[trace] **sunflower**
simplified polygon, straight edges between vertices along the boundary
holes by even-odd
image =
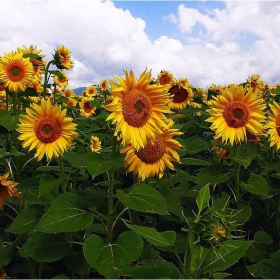
[[[101,149],[101,142],[97,136],[91,136],[91,142],[90,147],[93,152],[95,152],[99,153],[99,152]]]
[[[175,169],[172,162],[180,163],[180,158],[178,154],[175,149],[183,148],[179,142],[172,138],[179,135],[184,134],[177,129],[173,129],[174,122],[170,119],[169,119],[166,127],[162,127],[162,134],[157,134],[153,142],[148,138],[146,145],[138,150],[135,150],[131,144],[131,143],[122,148],[120,152],[125,155],[125,167],[129,173],[132,171],[134,175],[138,175],[139,179],[142,181],[149,177],[157,177],[161,178],[164,172],[167,167],[173,170]]]
[[[90,86],[88,86],[85,90],[86,95],[89,96],[96,96],[97,92],[96,88],[92,85]]]
[[[170,84],[174,82],[174,78],[172,74],[169,72],[165,70],[163,70],[158,74],[157,79],[157,84],[164,85]]]
[[[181,110],[183,110],[186,106],[188,104],[193,101],[193,92],[191,88],[188,83],[184,84],[183,84],[179,82],[174,82],[169,89],[169,92],[172,96],[172,100],[169,104],[170,107],[174,109]]]
[[[100,83],[100,88],[103,92],[104,91],[108,90],[108,84],[106,80],[101,80]]]
[[[76,106],[77,102],[75,99],[71,98],[69,98],[65,105],[69,107],[73,107]]]
[[[269,114],[269,118],[267,122],[266,127],[268,129],[267,133],[269,137],[268,141],[270,142],[270,147],[275,146],[276,150],[279,150],[280,148],[280,106],[274,101],[273,100],[273,104],[269,104],[270,109],[271,107],[272,113]]]
[[[29,58],[22,58],[22,54],[16,53],[10,53],[1,58],[0,59],[0,83],[3,83],[5,88],[6,86],[10,91],[15,92],[21,91],[24,92],[30,85],[33,80],[34,76],[34,71],[33,66]]]
[[[171,101],[167,86],[157,85],[150,85],[151,79],[151,71],[142,73],[138,81],[136,81],[133,71],[128,72],[124,71],[126,77],[124,81],[121,77],[117,77],[119,84],[109,80],[112,91],[112,95],[114,98],[110,103],[104,106],[108,110],[113,112],[107,117],[107,121],[113,119],[113,123],[116,124],[115,135],[121,132],[122,142],[124,146],[130,143],[137,150],[145,147],[148,138],[152,141],[154,140],[156,134],[162,134],[161,127],[166,127],[166,119],[165,113],[171,113],[170,109],[167,104]]]
[[[56,84],[61,87],[64,88],[68,85],[69,78],[67,74],[63,71],[60,72],[61,75],[54,75],[53,79],[55,84]]]
[[[75,97],[76,96],[74,91],[71,89],[67,89],[63,88],[62,91],[62,95],[68,98]]]
[[[33,102],[30,107],[26,109],[27,115],[21,115],[19,119],[20,123],[17,130],[22,134],[17,138],[23,141],[23,148],[30,146],[29,151],[36,148],[35,156],[39,162],[45,153],[47,160],[50,160],[53,156],[58,157],[62,155],[68,148],[72,148],[73,143],[72,140],[79,135],[75,130],[76,124],[72,123],[72,118],[66,116],[66,109],[62,110],[60,105],[56,105],[52,106],[50,99],[46,100],[42,97],[40,106]]]
[[[212,105],[210,109],[206,110],[211,116],[204,121],[213,123],[210,127],[215,133],[217,138],[222,137],[222,141],[226,144],[230,143],[231,145],[238,144],[242,142],[247,142],[247,130],[254,135],[259,135],[263,134],[263,123],[266,118],[263,110],[267,107],[263,103],[263,98],[260,97],[257,92],[253,92],[251,87],[245,87],[233,84],[221,91],[221,94],[214,96],[211,101]]]
[[[63,46],[60,46],[56,49],[54,57],[54,62],[56,66],[60,69],[64,69],[69,70],[73,68],[73,62],[71,59],[71,53],[69,49],[67,47]]]
[[[83,97],[81,102],[79,102],[80,110],[80,112],[81,116],[86,117],[87,117],[87,118],[91,116],[95,113],[96,107],[90,105],[90,104],[94,99],[90,97]]]
[[[7,181],[7,179],[9,176],[10,172],[8,172],[4,174],[4,175],[0,177],[0,209],[3,210],[3,203],[4,205],[3,199],[7,199],[10,200],[13,196],[15,197],[19,197],[20,195],[20,194],[16,188],[14,187],[19,183],[11,181]]]

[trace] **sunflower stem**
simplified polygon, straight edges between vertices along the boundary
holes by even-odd
[[[52,60],[51,61],[50,60],[46,66],[44,76],[43,91],[43,96],[45,99],[46,95],[46,91],[48,82],[48,73],[50,65],[54,63],[56,61]]]
[[[60,176],[63,176],[64,174],[64,170],[63,165],[62,158],[60,155],[57,159],[58,164],[59,166],[60,172]],[[61,184],[61,186],[63,193],[66,193],[66,181],[65,178]]]
[[[190,240],[190,235],[188,235],[187,244],[186,250],[184,258],[184,275],[185,279],[190,279],[191,277],[191,257]]]
[[[239,183],[240,173],[240,169],[241,165],[238,162],[234,161],[233,162],[234,168],[234,172],[235,180],[234,185],[236,200],[236,205],[238,205],[240,201],[240,188]],[[233,147],[233,155],[236,156],[237,156],[237,147],[235,144]]]

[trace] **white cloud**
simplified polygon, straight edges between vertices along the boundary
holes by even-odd
[[[112,1],[90,0],[23,0],[19,1],[11,0],[1,0],[1,13],[0,22],[1,30],[6,31],[0,33],[0,55],[14,50],[18,47],[36,45],[46,56],[47,60],[51,59],[56,45],[64,45],[70,49],[75,63],[74,69],[68,72],[69,86],[73,88],[93,84],[98,84],[101,79],[111,79],[116,75],[123,75],[122,69],[132,69],[137,76],[146,69],[151,70],[155,77],[163,68],[173,73],[175,77],[186,77],[194,86],[205,87],[215,84],[223,84],[244,82],[247,77],[256,73],[260,74],[262,79],[271,84],[278,83],[280,54],[279,50],[280,40],[280,3],[263,1],[259,2],[234,1],[226,2],[225,9],[199,10],[187,8],[187,4],[178,5],[177,14],[165,14],[167,18],[182,31],[182,40],[168,37],[164,34],[152,42],[144,30],[148,23],[139,18],[134,18],[129,11],[116,8]],[[245,49],[243,43],[247,43]]]

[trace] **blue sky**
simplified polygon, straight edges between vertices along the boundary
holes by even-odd
[[[59,44],[70,48],[75,67],[67,73],[69,77],[69,87],[74,88],[98,83],[103,79],[112,79],[116,76],[123,76],[123,70],[133,70],[137,78],[145,69],[152,70],[152,74],[155,79],[162,69],[171,72],[175,78],[187,78],[193,86],[207,88],[212,84],[221,85],[226,85],[230,83],[244,83],[246,79],[254,74],[259,74],[262,80],[271,85],[280,84],[280,28],[280,1],[127,1],[93,0],[1,0],[1,7],[0,28],[6,32],[0,32],[0,56],[11,51],[16,51],[18,47],[34,45],[46,56],[46,60],[50,60],[55,49]]]

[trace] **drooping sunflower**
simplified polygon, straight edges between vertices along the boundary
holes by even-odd
[[[263,123],[266,119],[264,111],[265,107],[264,100],[259,96],[257,92],[253,92],[251,87],[244,87],[241,85],[230,84],[228,87],[221,90],[221,94],[212,97],[210,109],[206,110],[211,116],[204,121],[213,123],[210,127],[216,134],[215,138],[221,138],[223,143],[227,144],[230,143],[230,145],[238,144],[242,142],[247,142],[247,130],[254,135],[263,135]]]
[[[16,53],[7,53],[4,57],[0,58],[0,83],[3,83],[4,87],[7,87],[10,91],[14,92],[18,92],[20,91],[25,92],[26,88],[30,87],[32,81],[34,77],[34,71],[33,66],[29,58],[22,58],[22,54]]]
[[[153,142],[148,138],[146,145],[138,150],[134,149],[131,143],[122,148],[120,152],[123,154],[125,154],[124,165],[128,172],[132,171],[134,175],[138,175],[139,179],[142,181],[149,177],[157,177],[161,178],[163,176],[164,172],[167,167],[173,170],[175,169],[172,162],[180,163],[180,158],[176,150],[182,148],[181,144],[177,140],[173,139],[174,136],[178,136],[184,134],[178,130],[173,128],[174,122],[170,119],[169,119],[166,127],[162,127],[162,134],[157,134]]]
[[[58,46],[55,52],[54,57],[54,62],[56,66],[60,69],[64,69],[68,70],[72,69],[74,65],[71,57],[71,53],[69,49],[67,47],[63,46]]]
[[[130,143],[137,150],[145,146],[148,137],[152,142],[156,134],[162,134],[161,127],[166,127],[166,118],[165,113],[171,113],[170,109],[167,104],[171,101],[167,86],[151,84],[151,71],[148,72],[144,71],[140,76],[139,80],[137,81],[134,75],[133,71],[128,72],[124,70],[125,78],[117,77],[119,84],[109,80],[112,91],[111,93],[114,98],[110,103],[104,106],[108,110],[113,112],[107,117],[107,120],[111,120],[116,125],[115,134],[121,133],[122,142],[124,146]]]
[[[90,147],[93,152],[95,152],[99,153],[101,149],[101,142],[97,136],[91,136],[91,140]]]
[[[18,183],[13,181],[7,181],[8,176],[9,178],[10,172],[6,172],[3,176],[0,177],[0,209],[3,210],[3,206],[4,202],[3,199],[5,199],[10,200],[13,196],[16,197],[20,197],[20,193],[18,191],[15,187]]]
[[[50,99],[45,100],[43,97],[40,105],[33,103],[26,110],[27,115],[20,115],[19,119],[20,123],[17,129],[21,134],[17,139],[23,140],[23,148],[30,147],[28,151],[36,149],[35,157],[38,161],[42,159],[45,154],[48,161],[54,156],[58,157],[63,155],[64,151],[73,147],[73,139],[77,137],[78,133],[75,131],[76,125],[71,117],[66,116],[67,109],[61,110],[61,106],[56,104],[52,106]]]
[[[174,82],[175,80],[173,74],[168,71],[164,70],[163,70],[158,74],[157,79],[157,84],[164,85],[170,84]]]
[[[172,83],[170,89],[169,87],[169,92],[172,96],[172,100],[169,104],[169,105],[172,109],[183,110],[186,106],[192,102],[193,98],[194,95],[191,86],[190,88],[188,83],[181,84],[183,83],[178,82],[174,82],[175,83]]]
[[[97,92],[96,88],[94,87],[96,86],[91,85],[89,86],[85,89],[85,92],[88,97],[89,96],[96,96]]]
[[[269,104],[270,109],[271,107],[272,113],[269,114],[268,119],[266,126],[268,136],[269,136],[268,140],[270,144],[270,147],[275,146],[276,150],[279,150],[280,148],[280,107],[278,103],[274,101],[273,100],[273,104]]]
[[[90,104],[94,99],[90,97],[83,97],[81,102],[79,102],[80,110],[81,117],[82,116],[87,118],[91,116],[95,113],[96,109],[96,107],[95,106],[91,106]]]
[[[66,71],[60,71],[61,75],[54,75],[53,79],[56,84],[61,87],[64,88],[68,86],[69,77],[68,76],[65,72]]]

